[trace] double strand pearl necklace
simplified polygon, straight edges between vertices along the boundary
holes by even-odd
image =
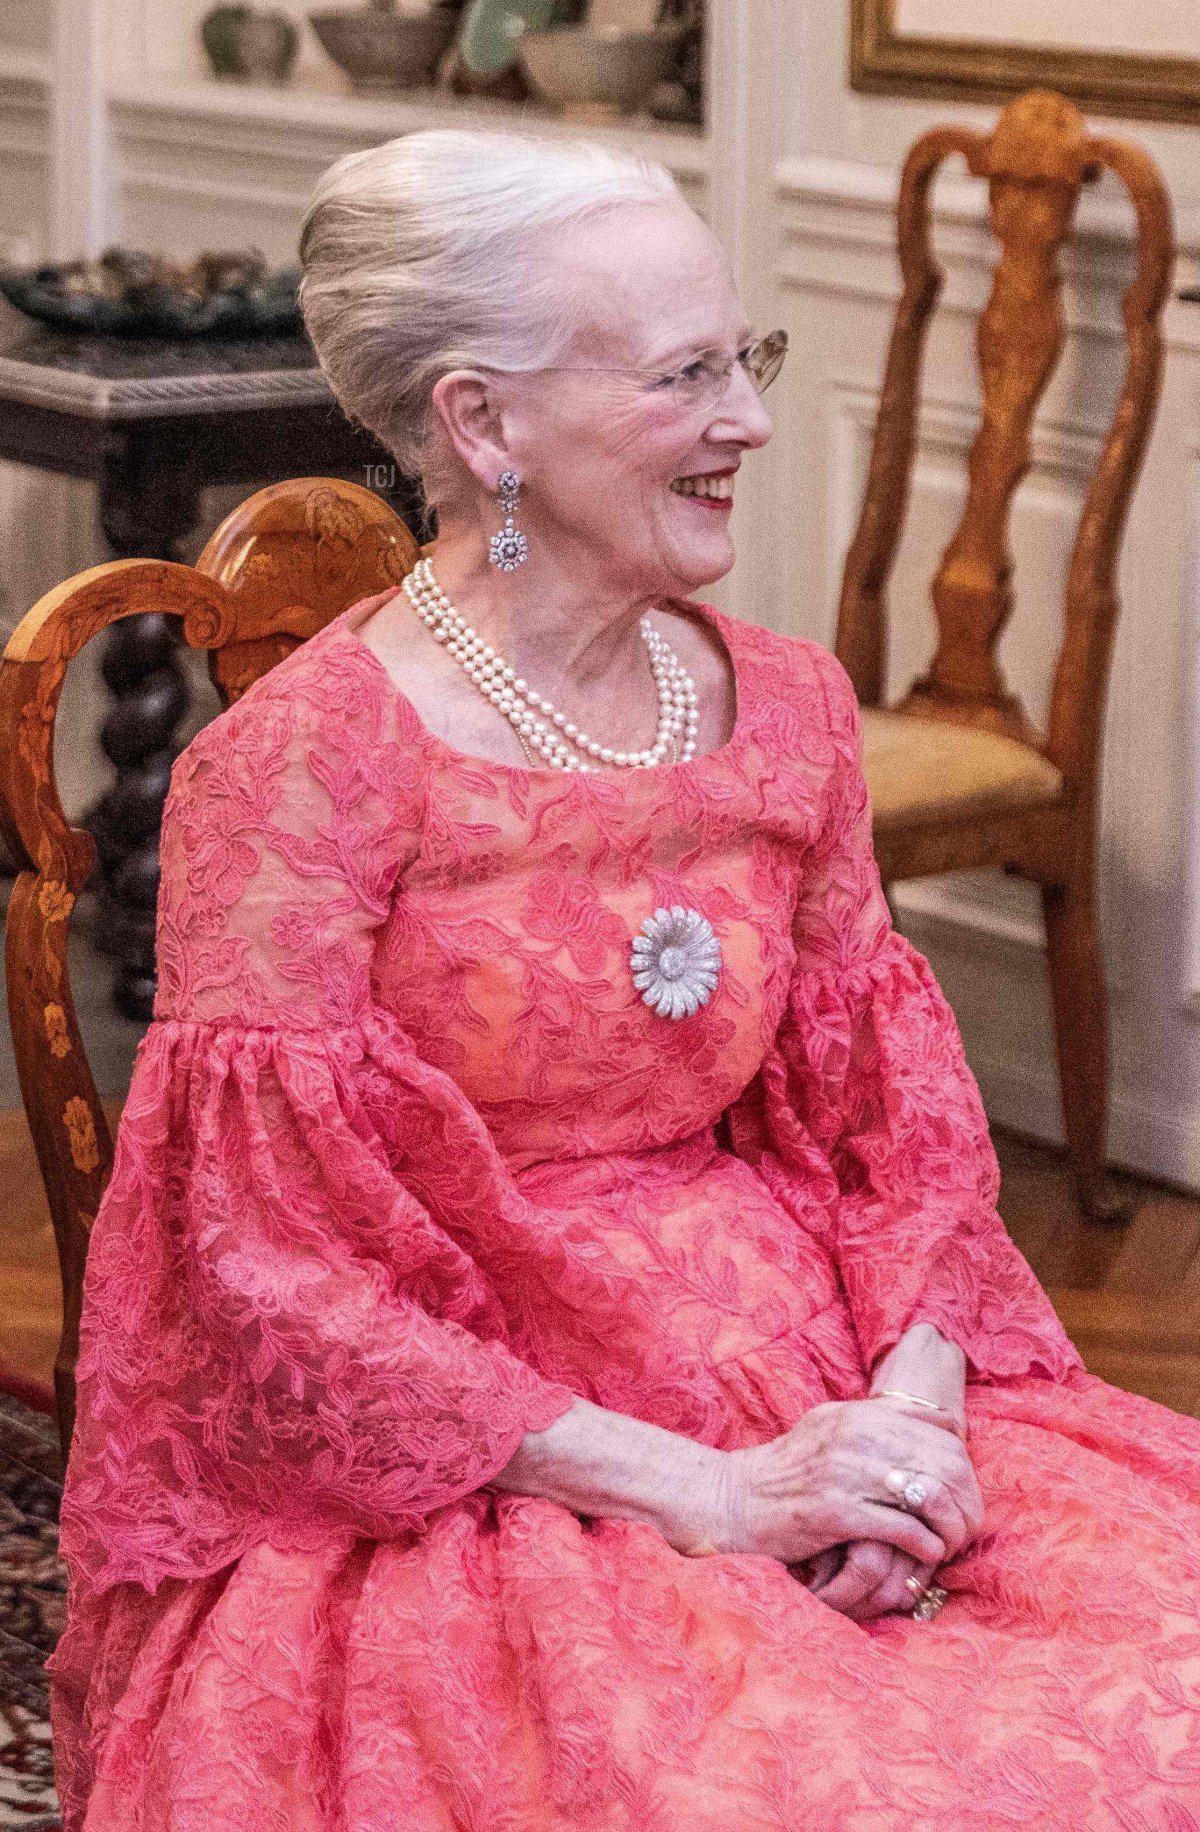
[[[640,625],[658,695],[659,715],[655,741],[651,749],[628,752],[601,745],[530,687],[492,646],[486,645],[441,591],[427,557],[406,576],[402,586],[415,611],[485,697],[509,720],[527,755],[535,751],[553,768],[588,771],[601,766],[652,767],[668,759],[688,762],[695,754],[698,719],[698,697],[694,682],[667,642],[644,616]]]

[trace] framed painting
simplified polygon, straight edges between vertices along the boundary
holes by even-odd
[[[1192,8],[1171,0],[1143,0],[1135,8],[1126,0],[1007,0],[1002,8],[992,0],[851,0],[851,86],[857,90],[891,95],[1001,101],[1030,88],[1055,88],[1090,112],[1192,123],[1200,121],[1200,32]]]

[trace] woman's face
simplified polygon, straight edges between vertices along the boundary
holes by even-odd
[[[675,374],[702,356],[728,363],[755,338],[734,290],[723,250],[697,216],[679,201],[616,209],[572,234],[558,253],[564,284],[578,290],[585,307],[585,325],[554,369],[504,379],[502,418],[510,465],[523,479],[517,524],[527,534],[532,554],[543,541],[562,565],[591,568],[611,592],[685,594],[726,574],[734,560],[728,525],[732,498],[681,493],[683,479],[724,477],[730,490],[744,453],[767,442],[772,424],[749,377],[739,362],[707,401],[688,402],[678,384],[658,382],[655,376]]]

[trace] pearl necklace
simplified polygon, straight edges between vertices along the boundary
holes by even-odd
[[[640,625],[659,699],[658,729],[651,749],[628,752],[601,745],[530,687],[492,646],[486,645],[440,590],[429,558],[424,559],[404,579],[403,588],[416,613],[485,697],[508,719],[529,757],[531,747],[553,768],[588,771],[603,765],[646,768],[662,763],[671,751],[672,761],[688,761],[695,755],[699,699],[694,683],[668,643],[644,616]]]

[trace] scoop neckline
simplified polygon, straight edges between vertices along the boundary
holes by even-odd
[[[514,764],[459,749],[430,729],[376,652],[359,637],[356,623],[350,622],[366,600],[346,608],[327,628],[338,631],[363,656],[396,702],[405,707],[423,742],[461,766],[492,769],[516,779],[547,779],[570,783],[588,780],[599,772],[569,771]],[[738,669],[736,647],[727,627],[732,621],[710,605],[672,597],[662,603],[694,615],[713,629],[724,647],[733,678],[735,701],[734,724],[724,744],[689,760],[602,773],[606,782],[645,778],[677,777],[680,772],[692,772],[710,763],[730,756],[745,738],[745,688]],[[374,605],[372,616],[404,588],[401,583]]]

